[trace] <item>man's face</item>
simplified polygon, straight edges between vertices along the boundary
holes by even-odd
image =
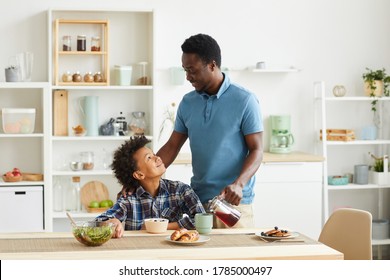
[[[144,174],[145,178],[150,178],[161,177],[161,176],[166,170],[165,166],[160,157],[156,156],[152,151],[152,150],[146,147],[143,147],[136,151],[133,156],[134,160],[137,162],[138,170]]]
[[[214,69],[213,64],[206,64],[201,60],[197,54],[189,53],[182,53],[182,66],[186,73],[186,78],[192,85],[196,91],[201,91],[208,92],[208,90],[214,77],[212,69]]]

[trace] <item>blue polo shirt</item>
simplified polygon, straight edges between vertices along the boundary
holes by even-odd
[[[210,96],[204,92],[193,91],[186,94],[183,98],[178,108],[175,124],[175,131],[188,135],[192,158],[193,177],[191,179],[191,185],[203,204],[216,196],[219,195],[222,189],[233,182],[239,175],[248,152],[244,137],[246,135],[263,131],[262,115],[259,103],[255,95],[242,87],[238,85],[231,83],[229,77],[225,76],[224,81],[216,95]],[[255,178],[254,175],[245,186],[243,192],[242,204],[249,204],[253,202]]]

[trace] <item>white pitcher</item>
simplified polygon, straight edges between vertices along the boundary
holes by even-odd
[[[89,136],[98,136],[99,134],[99,122],[98,118],[99,114],[98,105],[99,101],[98,96],[84,96],[80,98],[79,99],[79,107],[84,119],[84,121],[85,127],[87,131],[86,135]]]

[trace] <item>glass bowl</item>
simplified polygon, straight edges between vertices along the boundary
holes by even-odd
[[[100,246],[110,240],[113,235],[115,231],[115,224],[108,222],[87,221],[89,222],[76,222],[75,226],[72,223],[72,232],[75,238],[81,243],[87,246]]]

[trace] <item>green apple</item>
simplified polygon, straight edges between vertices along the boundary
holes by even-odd
[[[112,207],[114,203],[113,202],[112,200],[107,200],[108,204],[108,207]]]
[[[100,202],[99,205],[100,208],[105,208],[109,207],[109,204],[107,200],[104,200]]]
[[[99,202],[97,201],[91,201],[89,205],[90,208],[99,208]]]

